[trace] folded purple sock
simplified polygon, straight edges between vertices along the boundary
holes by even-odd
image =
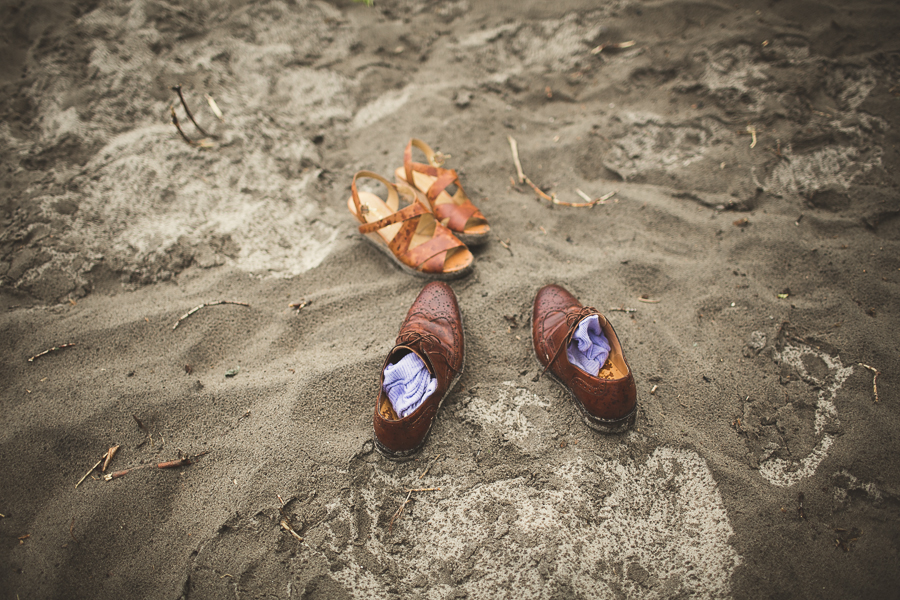
[[[410,414],[429,396],[434,392],[437,386],[437,379],[432,377],[422,360],[412,351],[395,364],[391,363],[384,369],[383,389],[387,395],[396,414],[402,419]]]
[[[610,352],[610,345],[602,330],[597,316],[593,315],[582,320],[578,325],[567,350],[567,356],[570,362],[583,371],[596,377],[607,359]]]

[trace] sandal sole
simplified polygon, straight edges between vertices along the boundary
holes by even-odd
[[[462,278],[470,274],[474,268],[474,261],[466,267],[457,271],[446,273],[429,273],[417,270],[407,265],[398,259],[390,249],[382,242],[380,237],[375,234],[370,235],[378,237],[375,239],[369,235],[362,235],[365,240],[390,258],[403,271],[414,276],[426,279],[430,279],[446,281],[458,279]]]

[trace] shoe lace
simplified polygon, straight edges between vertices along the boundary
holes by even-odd
[[[417,342],[422,343],[428,343],[437,346],[449,349],[436,335],[427,332],[415,331],[409,331],[399,335],[396,343],[402,345],[411,345]],[[451,371],[455,372],[459,372],[459,371],[448,364]]]
[[[548,312],[548,316],[555,312],[566,312],[566,325],[568,329],[565,337],[560,345],[555,351],[552,358],[548,362],[540,373],[532,379],[533,383],[539,381],[541,378],[558,358],[563,348],[568,346],[579,323],[585,318],[595,315],[600,316],[601,313],[595,308],[590,306],[585,306],[576,312],[568,312],[561,310],[556,310]]]

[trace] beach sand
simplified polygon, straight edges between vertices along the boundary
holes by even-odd
[[[900,258],[900,9],[890,1],[700,1],[377,0],[374,7],[348,1],[189,2],[24,0],[0,7],[0,153],[0,410],[0,598],[170,598],[887,598],[900,589],[900,498],[898,356]],[[360,238],[346,204],[353,173],[365,169],[392,177],[412,136],[441,151],[493,228],[468,277],[452,283],[466,322],[466,369],[416,460],[396,464],[371,451],[372,417],[380,367],[423,280],[406,274]],[[586,429],[564,391],[539,373],[531,346],[530,311],[536,290],[558,282],[613,323],[638,383],[639,413],[631,433],[605,436]],[[509,139],[515,139],[526,176],[562,204],[610,196],[590,208],[552,204],[517,179]],[[209,137],[202,147],[184,142],[171,122],[170,106],[188,138],[203,139],[178,102],[176,84]],[[107,482],[98,469],[75,485],[115,444],[120,446],[105,473],[132,470]],[[157,463],[194,456],[194,463],[162,470]]]

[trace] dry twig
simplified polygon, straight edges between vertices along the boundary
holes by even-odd
[[[555,194],[549,195],[534,183],[524,174],[518,154],[518,148],[516,140],[508,135],[508,140],[511,150],[519,181],[525,183],[530,186],[539,197],[555,205],[580,208],[590,208],[597,204],[604,204],[611,197],[617,193],[617,191],[612,192],[596,199],[592,199],[579,190],[576,190],[582,198],[586,198],[589,202],[581,203],[575,203],[558,200]]]
[[[44,351],[37,354],[29,358],[27,362],[32,362],[36,359],[40,357],[44,356],[52,352],[60,350],[71,347],[75,345],[75,343],[67,343],[59,346],[56,346]]]
[[[183,108],[184,108],[185,112],[190,120],[201,134],[205,137],[214,137],[209,134],[196,122],[186,102],[182,92],[182,85],[177,85],[170,88],[177,93]],[[174,114],[174,107],[173,109],[173,116]],[[181,134],[186,138],[183,133]]]
[[[299,302],[289,304],[289,308],[296,310],[299,313],[301,309],[302,309],[311,304],[311,301],[302,298]]]
[[[106,454],[105,459],[102,466],[101,472],[105,472],[109,464],[119,448],[120,448],[120,445],[116,445],[111,447]]]
[[[756,147],[757,141],[757,131],[754,125],[748,125],[746,129],[747,133],[751,135],[752,140],[750,146],[751,149]]]
[[[874,402],[879,403],[879,397],[877,387],[877,379],[880,373],[880,371],[873,367],[866,364],[859,362],[860,365],[866,368],[874,373],[873,380],[873,384]]]
[[[604,50],[608,49],[613,50],[625,49],[633,46],[637,43],[633,40],[628,41],[619,43],[605,43],[598,46],[592,49],[590,53],[593,55],[599,54]]]
[[[281,527],[290,533],[294,537],[299,541],[303,542],[303,537],[300,536],[291,526],[286,519],[282,519],[280,522]]]
[[[436,461],[440,458],[441,454],[438,454],[429,464],[427,467],[419,477],[418,479],[422,479],[429,471]]]
[[[517,172],[518,178],[519,183],[524,183],[527,179],[523,171],[519,157],[518,153],[518,149],[516,140],[510,136],[508,136],[508,141],[510,145],[513,157],[515,167]]]
[[[612,307],[607,310],[614,312],[633,313],[637,312],[637,308],[617,307]]]
[[[406,498],[397,511],[392,517],[390,522],[389,531],[389,536],[392,532],[392,528],[395,520],[400,517],[406,505],[410,500],[412,493],[416,492],[437,491],[442,489],[438,487],[433,488],[426,488],[410,489],[406,490],[408,493]]]
[[[89,475],[101,465],[108,456],[109,452],[107,452],[94,465],[75,485],[76,489]]]
[[[248,303],[233,301],[216,301],[214,302],[202,304],[192,309],[178,319],[173,326],[173,330],[179,326],[181,322],[203,308],[219,305],[230,304],[250,307]]]
[[[658,299],[656,299],[656,300],[648,298],[649,297],[643,296],[638,298],[638,301],[645,303],[659,303],[662,301]]]
[[[218,119],[224,123],[224,116],[222,112],[218,106],[216,102],[209,94],[205,94],[205,97],[211,109]]]

